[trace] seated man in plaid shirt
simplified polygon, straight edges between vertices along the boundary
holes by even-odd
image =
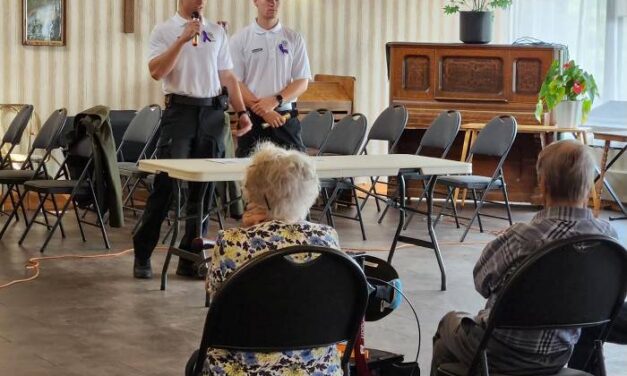
[[[434,337],[432,369],[432,375],[436,374],[437,367],[444,363],[462,363],[469,366],[483,335],[483,329],[502,286],[508,278],[524,260],[550,241],[586,234],[602,234],[617,238],[617,234],[607,221],[595,218],[591,210],[587,208],[588,198],[594,179],[594,162],[588,147],[577,141],[565,140],[551,144],[540,153],[537,164],[537,173],[546,206],[528,223],[515,224],[486,246],[473,271],[476,290],[488,300],[484,309],[475,316],[462,312],[450,312],[444,316]],[[495,330],[488,346],[490,371],[521,375],[550,374],[558,372],[568,361],[580,335],[580,329],[534,331]]]

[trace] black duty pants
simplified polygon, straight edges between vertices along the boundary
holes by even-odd
[[[216,158],[224,157],[225,146],[223,142],[224,134],[227,130],[224,124],[224,112],[213,107],[203,107],[173,103],[164,111],[160,127],[160,136],[157,146],[157,155],[159,159]],[[162,172],[156,176],[153,189],[147,201],[141,224],[133,238],[135,256],[143,261],[149,259],[159,239],[160,227],[170,208],[176,186],[175,182]],[[205,233],[206,229],[198,230],[198,219],[193,217],[197,214],[198,205],[201,195],[205,193],[201,192],[201,183],[190,183],[186,214],[189,218],[186,222],[185,231],[180,243],[180,249],[189,250],[193,239]],[[210,197],[205,197],[204,202],[206,211],[210,202]],[[206,192],[213,192],[211,185]]]
[[[282,127],[277,128],[269,127],[264,130],[262,126],[264,119],[251,112],[251,120],[253,124],[252,130],[238,139],[238,146],[236,152],[237,158],[244,158],[249,156],[254,150],[257,144],[264,141],[270,141],[277,145],[287,149],[293,149],[305,152],[305,147],[302,141],[301,134],[301,128],[297,109],[290,111],[278,111],[282,115],[290,113],[291,117]]]

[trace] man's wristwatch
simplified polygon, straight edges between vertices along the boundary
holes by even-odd
[[[248,111],[246,110],[244,111],[239,111],[236,113],[238,117],[238,121],[239,119],[242,115],[247,115],[250,119],[250,115]]]
[[[281,107],[283,104],[284,99],[282,95],[281,94],[277,94],[275,97],[278,103],[277,107]]]

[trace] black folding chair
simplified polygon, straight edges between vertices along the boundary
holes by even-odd
[[[455,363],[442,364],[437,370],[438,375],[455,376],[474,376],[479,373],[485,376],[489,375],[489,345],[494,329],[537,330],[573,329],[607,324],[597,340],[596,352],[589,357],[588,364],[594,361],[600,362],[601,375],[605,375],[602,354],[602,346],[609,332],[611,324],[622,306],[627,292],[627,251],[616,241],[608,237],[600,235],[583,235],[551,242],[524,261],[503,287],[500,294],[491,310],[484,334],[470,367]],[[552,376],[593,376],[585,372],[564,368]],[[508,376],[501,371],[498,375]]]
[[[307,114],[301,121],[301,135],[304,146],[307,148],[307,153],[311,155],[318,155],[329,135],[334,124],[334,117],[331,111],[324,109],[318,109]]]
[[[122,192],[127,191],[126,195],[123,199],[123,205],[125,209],[129,209],[135,214],[141,211],[135,207],[133,200],[133,195],[138,186],[141,186],[148,191],[150,191],[150,185],[146,179],[149,174],[138,169],[139,160],[151,157],[148,153],[158,129],[161,118],[161,109],[159,105],[154,104],[145,107],[136,114],[129,124],[118,147],[118,167],[122,181]],[[129,159],[124,156],[124,148],[128,143],[141,150],[136,158]],[[127,206],[130,200],[131,205]]]
[[[186,376],[196,376],[201,374],[208,349],[213,348],[252,352],[275,352],[301,350],[333,345],[343,341],[348,341],[342,360],[343,373],[348,374],[348,363],[355,339],[364,316],[368,297],[366,278],[360,266],[347,255],[340,251],[324,247],[308,246],[294,246],[262,254],[252,259],[231,275],[213,296],[206,320],[199,351],[192,356],[186,370]],[[312,259],[305,262],[295,262],[291,256],[304,253],[311,255]]]
[[[21,237],[17,244],[22,244],[36,220],[37,214],[42,209],[46,200],[49,196],[55,208],[54,214],[56,218],[54,225],[50,226],[45,240],[39,251],[43,253],[57,227],[61,226],[61,221],[71,203],[77,220],[82,239],[85,243],[86,240],[82,225],[87,224],[100,228],[105,247],[110,250],[110,245],[104,225],[103,216],[95,192],[93,181],[93,150],[90,132],[78,132],[78,137],[69,145],[66,158],[54,179],[42,180],[32,180],[24,183],[25,194],[21,198],[26,197],[26,193],[31,192],[37,193],[39,197],[39,204]],[[88,210],[93,210],[97,216],[96,223],[89,222],[79,215],[78,207]],[[55,199],[55,195],[67,195],[67,199],[61,211],[58,210]],[[74,128],[81,127],[81,119],[88,116],[79,114],[74,119]],[[69,178],[61,181],[60,176],[65,173]]]
[[[25,222],[27,217],[25,208],[22,201],[22,193],[19,188],[27,181],[37,179],[45,179],[52,178],[45,164],[50,160],[52,151],[61,147],[60,139],[60,135],[66,121],[67,110],[63,108],[53,112],[43,125],[36,136],[20,170],[0,170],[0,185],[6,185],[6,190],[0,200],[0,207],[4,207],[6,200],[10,198],[13,209],[0,232],[0,240],[14,217],[17,222],[19,222],[18,209],[21,209]],[[37,151],[42,151],[42,155],[35,155]],[[17,195],[17,199],[14,198],[13,194]]]
[[[461,115],[458,111],[450,110],[441,112],[433,121],[430,126],[423,135],[416,151],[414,155],[425,155],[425,153],[434,153],[441,158],[445,159],[452,146],[461,125]],[[418,206],[424,198],[426,193],[426,184],[431,176],[423,175],[416,171],[411,169],[401,169],[400,174],[404,176],[405,181],[413,180],[422,182],[423,186],[423,192],[419,199]],[[397,202],[393,199],[389,199],[386,206],[377,223],[381,223],[387,212],[392,205],[397,207]],[[413,217],[415,213],[412,211],[406,222],[404,230],[406,229]]]
[[[362,234],[363,240],[366,240],[364,225],[353,178],[346,178],[344,179],[320,179],[320,183],[324,207],[322,211],[321,218],[326,216],[328,224],[334,227],[333,216],[354,220],[359,222]],[[360,152],[367,128],[367,119],[363,114],[355,113],[357,114],[348,115],[335,125],[330,133],[327,141],[320,151],[320,155],[356,155]],[[349,190],[357,212],[356,216],[351,216],[337,213],[332,210],[332,206],[336,201],[337,196],[341,190]],[[328,190],[333,190],[329,197]]]
[[[384,110],[377,118],[373,124],[368,134],[365,145],[362,150],[361,154],[367,154],[367,148],[371,141],[384,141],[388,142],[388,152],[393,153],[402,135],[408,120],[408,112],[404,105],[393,105]],[[378,213],[380,210],[379,200],[386,202],[387,200],[377,195],[376,187],[379,182],[380,176],[375,177],[370,177],[371,187],[367,190],[358,189],[366,194],[361,205],[362,211],[371,195],[375,200]]]
[[[0,144],[0,170],[8,169],[12,169],[11,153],[20,142],[24,132],[32,115],[34,107],[31,105],[25,105],[16,115],[12,121],[4,135]],[[2,150],[8,147],[7,152],[3,154]]]
[[[452,199],[455,189],[466,189],[471,192],[475,206],[475,210],[471,218],[463,218],[470,219],[459,242],[463,242],[475,219],[478,221],[480,232],[484,232],[481,220],[481,216],[508,220],[512,226],[512,220],[506,184],[502,167],[513,144],[517,133],[517,122],[513,116],[499,116],[490,121],[479,134],[468,155],[466,162],[471,162],[474,155],[478,155],[499,158],[492,176],[470,175],[446,176],[438,179],[438,183],[447,187],[448,195],[443,207],[435,221],[436,225],[450,201],[457,228],[459,228],[459,218],[455,204]],[[504,198],[507,214],[506,218],[480,213],[483,203],[487,202],[486,197],[491,190],[500,190]],[[477,192],[482,192],[481,197],[477,201]]]

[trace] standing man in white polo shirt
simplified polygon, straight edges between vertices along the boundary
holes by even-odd
[[[282,147],[305,151],[301,136],[301,131],[296,104],[297,97],[306,92],[311,74],[304,38],[298,33],[281,25],[279,21],[279,11],[282,0],[252,0],[257,9],[257,18],[252,24],[235,34],[231,40],[231,50],[234,66],[233,71],[238,78],[246,106],[251,112],[252,130],[238,140],[237,157],[247,157],[258,142],[269,140]]]
[[[159,158],[220,158],[224,156],[225,147],[223,140],[226,132],[224,112],[228,106],[228,98],[222,91],[223,86],[228,89],[231,104],[239,118],[237,137],[248,132],[252,126],[241,95],[237,80],[232,71],[233,67],[226,34],[222,27],[203,19],[201,15],[207,0],[179,0],[177,13],[167,21],[156,26],[151,35],[148,56],[150,74],[156,80],[162,81],[166,107],[162,117],[157,152]],[[135,255],[134,278],[152,278],[150,258],[159,238],[160,227],[168,212],[173,195],[173,181],[165,174],[158,174],[154,183],[154,188],[148,199],[141,224],[133,238]],[[181,249],[191,250],[191,240],[199,235],[198,222],[193,216],[197,213],[198,204],[204,193],[198,184],[190,184],[187,205],[187,215],[191,217],[186,223],[185,232],[180,244]],[[198,276],[192,262],[180,259],[176,274],[188,276]],[[207,192],[214,191],[210,187]],[[208,204],[208,198],[203,201]]]

